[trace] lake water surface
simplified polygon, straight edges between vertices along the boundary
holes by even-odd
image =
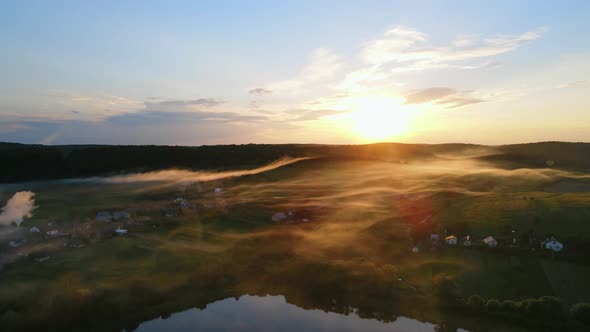
[[[280,331],[284,332],[295,331],[381,331],[426,332],[435,331],[435,325],[404,317],[400,317],[393,322],[386,323],[373,319],[364,319],[353,313],[349,315],[327,312],[320,310],[306,310],[286,302],[284,296],[255,296],[245,295],[238,299],[230,298],[209,304],[204,310],[192,309],[173,314],[165,320],[161,318],[142,323],[137,330],[143,332],[178,331]]]

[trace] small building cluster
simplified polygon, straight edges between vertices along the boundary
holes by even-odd
[[[478,246],[478,244],[472,240],[470,235],[465,236],[460,239],[455,235],[444,236],[443,243],[449,246],[456,246],[460,245],[465,247]],[[540,243],[541,248],[553,252],[559,252],[564,249],[564,245],[554,237],[549,237]],[[482,246],[490,248],[495,248],[499,246],[499,241],[490,235],[491,236],[484,237],[479,244],[479,246]],[[433,246],[438,246],[442,238],[441,234],[435,233],[430,233],[430,239]],[[515,237],[507,244],[511,247],[517,247]],[[534,243],[531,238],[530,243]],[[532,234],[528,237],[532,238]]]
[[[273,214],[271,218],[273,222],[280,224],[293,224],[306,223],[311,222],[307,212],[301,212],[289,211],[287,212],[278,212]]]

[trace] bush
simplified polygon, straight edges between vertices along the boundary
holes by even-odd
[[[459,297],[459,290],[457,284],[452,280],[448,278],[443,276],[436,279],[435,282],[435,289],[442,305],[449,306],[456,306],[460,304]]]
[[[521,305],[527,315],[538,318],[559,318],[563,317],[563,306],[560,300],[555,297],[549,296],[545,296],[537,299],[529,299],[523,300]]]
[[[467,299],[466,303],[467,307],[470,311],[477,312],[483,312],[485,308],[486,304],[485,300],[480,296],[478,295],[472,295]]]
[[[521,311],[521,304],[518,302],[513,301],[509,300],[505,300],[500,303],[500,305],[499,310],[503,312],[515,313]]]
[[[586,324],[590,325],[590,304],[588,303],[580,303],[576,304],[571,307],[569,312],[572,319],[577,320]]]
[[[491,299],[487,301],[486,306],[486,310],[489,312],[499,312],[501,307],[501,303],[497,300],[495,299]]]
[[[564,308],[563,304],[559,298],[551,296],[544,296],[539,299],[543,305],[545,311],[545,315],[556,318],[564,318]]]

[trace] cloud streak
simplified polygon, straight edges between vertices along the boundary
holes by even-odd
[[[499,35],[478,41],[472,40],[463,40],[444,46],[426,46],[420,45],[428,40],[428,35],[408,27],[399,26],[385,32],[382,38],[371,41],[365,47],[363,51],[364,59],[368,64],[381,66],[389,64],[393,66],[392,71],[410,71],[443,68],[463,68],[464,66],[455,63],[470,60],[491,57],[512,51],[527,43],[540,38],[542,30],[524,32],[518,35]]]
[[[469,96],[463,95],[458,91],[454,89],[441,87],[429,88],[415,91],[405,96],[406,101],[405,104],[413,104],[432,103],[446,106],[446,108],[456,108],[471,104],[484,102],[485,100]]]
[[[187,100],[174,100],[174,99],[159,101],[145,101],[145,105],[147,109],[155,109],[163,107],[165,108],[174,107],[179,108],[183,108],[187,106],[198,106],[206,108],[214,107],[219,105],[223,103],[223,101],[217,99],[211,98],[199,98],[201,99]]]
[[[271,94],[272,92],[273,91],[263,88],[254,88],[256,89],[249,90],[248,93],[254,95],[258,96],[262,96],[267,94]]]

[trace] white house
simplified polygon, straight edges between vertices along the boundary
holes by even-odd
[[[458,240],[456,236],[454,235],[452,235],[445,238],[445,242],[449,245],[457,245]]]
[[[472,243],[469,235],[468,234],[465,238],[464,236],[463,242],[463,246],[467,247],[471,246]]]
[[[283,221],[283,220],[287,219],[287,215],[285,213],[281,212],[276,212],[272,217],[272,221],[275,222]]]
[[[115,233],[118,235],[123,235],[128,233],[128,230],[127,229],[117,228],[116,230],[115,228]]]
[[[104,222],[108,222],[112,220],[112,216],[110,212],[106,211],[100,211],[102,212],[98,212],[95,218],[96,221]]]
[[[10,247],[15,248],[19,247],[25,243],[27,241],[24,239],[19,239],[21,240],[10,241],[9,244]]]
[[[53,230],[47,231],[46,234],[48,237],[56,237],[60,235],[60,234],[59,230],[55,229]]]
[[[488,236],[482,240],[488,247],[496,247],[498,244],[497,240],[495,240],[492,236]]]
[[[544,245],[545,249],[551,250],[555,252],[559,252],[559,251],[563,250],[563,244],[560,242],[554,239],[551,239],[551,240],[545,243]]]
[[[33,227],[29,230],[30,232],[31,233],[40,233],[40,229],[37,227]]]
[[[130,213],[129,213],[125,211],[117,211],[113,213],[113,218],[116,220],[125,220],[130,218],[131,217]]]
[[[219,187],[215,188],[214,191],[215,193],[219,193],[222,192],[223,189]]]

